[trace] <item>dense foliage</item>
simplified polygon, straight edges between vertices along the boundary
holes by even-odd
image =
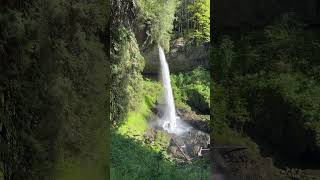
[[[138,31],[145,31],[147,37],[142,45],[142,49],[153,44],[160,44],[165,50],[169,50],[170,44],[171,33],[173,28],[173,24],[175,11],[178,4],[178,0],[137,0],[137,4],[139,8],[139,21],[140,23],[138,27]]]
[[[217,128],[227,125],[251,137],[261,146],[262,152],[275,157],[276,163],[287,166],[288,161],[319,161],[320,147],[319,139],[320,129],[320,101],[319,97],[320,89],[319,72],[320,64],[320,40],[318,31],[306,31],[296,19],[286,15],[272,25],[266,27],[263,32],[258,31],[247,34],[236,41],[229,37],[223,37],[213,50],[213,81],[212,85],[213,91],[213,120]]]
[[[143,58],[140,54],[139,48],[134,36],[134,34],[123,27],[120,27],[116,33],[119,35],[118,39],[114,39],[113,49],[111,51],[111,79],[113,79],[110,87],[111,95],[111,119],[114,123],[123,121],[126,117],[126,114],[129,110],[134,108],[139,100],[140,96],[141,86],[142,77],[141,72],[143,70],[144,62]]]
[[[106,123],[106,113],[105,109],[106,97],[105,85],[107,81],[106,53],[104,49],[104,44],[108,44],[105,35],[105,30],[108,19],[108,4],[104,1],[78,1],[52,0],[39,1],[6,1],[1,3],[0,12],[0,93],[0,140],[1,144],[0,161],[0,170],[3,174],[5,180],[32,179],[54,179],[59,178],[55,171],[60,168],[61,162],[72,160],[79,160],[81,164],[91,164],[97,173],[101,173],[99,177],[105,178],[105,160],[106,148],[105,141],[100,140],[105,138]],[[88,170],[84,166],[83,171]]]
[[[112,5],[111,42],[111,79],[113,79],[111,86],[111,119],[113,123],[122,122],[126,120],[127,114],[131,109],[132,111],[141,100],[141,91],[142,77],[141,73],[144,67],[144,60],[140,53],[142,49],[158,43],[167,49],[169,48],[170,32],[172,31],[174,14],[177,3],[177,0],[163,1],[153,1],[139,0],[135,2],[133,1],[112,1],[111,7]],[[146,39],[138,39],[140,30],[148,35]]]
[[[210,76],[209,71],[202,68],[203,67],[199,67],[190,72],[184,72],[176,74],[171,75],[173,92],[176,104],[182,106],[188,105],[193,109],[204,114],[209,114],[210,91]]]
[[[210,0],[197,0],[193,1],[187,0],[182,0],[176,13],[176,17],[177,17],[175,24],[175,31],[176,29],[178,35],[182,35],[192,40],[197,44],[210,41]]]
[[[192,34],[193,38],[197,41],[205,42],[209,42],[210,40],[210,0],[195,0],[193,4],[188,7],[190,12],[192,13],[191,19],[194,25],[194,28]]]

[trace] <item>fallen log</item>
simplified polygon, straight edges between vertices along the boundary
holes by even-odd
[[[174,138],[172,138],[172,142],[176,145],[182,154],[187,160],[189,163],[191,160],[191,159],[188,155],[184,153],[183,149],[175,142]]]

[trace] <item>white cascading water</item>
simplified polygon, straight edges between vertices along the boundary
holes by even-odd
[[[163,128],[168,131],[175,134],[177,126],[177,121],[176,123],[177,118],[175,108],[172,90],[170,80],[170,73],[167,61],[163,50],[161,46],[159,45],[158,44],[159,49],[159,53],[161,68],[161,73],[162,81],[164,88],[165,107],[164,108]]]

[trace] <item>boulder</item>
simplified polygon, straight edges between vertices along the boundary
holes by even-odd
[[[208,147],[210,143],[210,135],[201,131],[195,129],[191,129],[185,134],[180,136],[174,135],[172,135],[168,149],[168,152],[173,156],[177,158],[183,158],[181,159],[189,158],[193,158],[198,156],[201,149],[208,148]]]
[[[194,128],[195,128],[207,133],[210,133],[212,130],[209,124],[210,119],[210,115],[199,115],[195,113],[195,112],[180,108],[177,108],[177,115],[180,116],[181,120],[182,118],[184,122],[188,124]]]

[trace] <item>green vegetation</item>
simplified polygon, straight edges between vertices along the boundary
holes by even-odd
[[[169,160],[164,154],[168,141],[166,134],[159,132],[155,134],[156,142],[152,145],[146,145],[144,135],[148,128],[147,119],[161,89],[159,84],[149,80],[144,80],[141,73],[144,67],[144,61],[141,51],[158,44],[169,50],[175,12],[179,2],[178,0],[134,0],[112,1],[98,0],[38,0],[30,1],[14,0],[1,2],[0,13],[0,171],[0,179],[8,180],[55,179],[61,180],[84,179],[107,179],[109,167],[107,163],[109,154],[106,147],[109,132],[108,121],[112,124],[111,132],[114,138],[112,142],[114,146],[112,150],[112,177],[116,178],[137,177],[141,175],[151,178],[158,174],[160,179],[173,178],[205,179],[207,176],[205,164],[181,165]],[[198,86],[190,87],[187,93],[195,93],[201,103],[208,101],[208,90],[200,82]],[[195,17],[194,21],[199,21],[198,29],[208,24],[204,21],[200,21]],[[109,19],[110,11],[112,18]]]
[[[205,114],[209,114],[210,91],[210,76],[209,71],[201,67],[199,67],[190,72],[187,72],[171,75],[172,85],[176,105],[187,108],[189,106],[198,111]]]
[[[83,164],[88,163],[94,169],[98,171],[107,169],[106,141],[101,142],[101,138],[106,140],[106,110],[104,106],[107,101],[105,84],[110,80],[106,75],[107,71],[106,61],[107,59],[104,44],[108,44],[105,31],[108,20],[109,11],[107,1],[96,1],[36,0],[34,1],[7,1],[1,2],[0,13],[0,134],[1,149],[0,154],[0,170],[3,174],[5,180],[34,179],[56,179],[60,164],[72,164],[71,160],[79,161]],[[104,172],[99,179],[105,179],[107,171]],[[97,158],[101,159],[102,163],[95,163]]]
[[[206,167],[205,163],[198,162],[191,165],[178,165],[171,159],[169,159],[166,149],[170,140],[167,134],[163,133],[160,131],[155,133],[153,143],[148,143],[148,139],[145,135],[148,128],[148,119],[151,109],[159,96],[161,88],[160,83],[147,80],[142,83],[143,89],[142,95],[144,99],[135,111],[130,111],[128,114],[128,118],[126,122],[117,128],[111,131],[112,138],[111,143],[112,150],[111,155],[111,179],[170,179],[208,179],[208,164]]]
[[[190,12],[192,13],[191,19],[194,25],[194,28],[192,34],[193,38],[198,42],[209,42],[210,40],[210,0],[195,0],[195,2],[188,7]]]
[[[197,161],[191,164],[180,164],[166,153],[170,138],[168,134],[164,132],[155,130],[148,126],[157,122],[150,120],[156,118],[150,109],[154,108],[162,89],[160,83],[144,78],[141,74],[144,67],[144,60],[141,52],[159,43],[164,49],[168,51],[172,34],[174,15],[179,1],[173,0],[163,0],[159,1],[153,0],[139,0],[134,3],[131,1],[122,1],[112,2],[113,16],[113,20],[111,24],[111,77],[113,81],[111,84],[111,119],[112,123],[111,134],[111,179],[208,179],[209,162]],[[198,96],[198,100],[202,103],[208,103],[209,95],[207,87],[209,87],[208,80],[209,74],[202,69],[198,69],[189,75],[199,79],[199,83],[192,87],[192,79],[188,79],[189,74],[184,76],[184,80],[189,84],[189,87],[184,89],[185,97],[195,92]],[[180,101],[186,103],[186,101]]]
[[[164,49],[168,51],[170,44],[171,32],[173,28],[174,13],[178,4],[178,0],[141,0],[137,0],[137,4],[139,8],[139,17],[140,25],[139,30],[145,30],[147,35],[147,36],[142,47],[143,48],[152,44],[160,44]]]
[[[248,136],[258,144],[262,154],[273,157],[276,165],[280,167],[313,168],[320,168],[314,164],[320,159],[319,133],[320,129],[320,102],[319,95],[320,91],[319,70],[320,46],[319,31],[305,31],[302,25],[292,17],[286,15],[272,25],[268,26],[262,31],[256,31],[244,35],[239,39],[235,41],[230,37],[223,37],[213,49],[213,81],[212,85],[213,93],[212,105],[214,129],[224,137],[224,129],[231,128],[244,136]]]
[[[144,60],[140,53],[141,49],[149,47],[155,44],[160,43],[164,48],[169,49],[170,33],[171,32],[175,8],[178,2],[174,0],[166,1],[152,1],[138,0],[135,7],[133,2],[127,1],[113,2],[112,7],[113,11],[113,21],[111,24],[112,35],[111,44],[111,78],[113,81],[110,86],[111,90],[111,119],[112,123],[121,123],[127,119],[128,112],[135,109],[142,100],[141,97],[141,91],[142,77],[141,73],[144,67]],[[135,33],[137,31],[141,31],[145,32],[147,36],[146,38],[138,39]],[[131,14],[128,13],[133,11],[137,13]],[[137,22],[137,24],[132,24],[133,22]]]
[[[142,140],[142,138],[148,127],[148,124],[146,120],[148,117],[151,111],[150,110],[155,103],[159,95],[161,87],[159,83],[153,82],[149,80],[144,80],[142,83],[142,88],[143,90],[141,96],[142,96],[144,100],[138,104],[137,103],[137,108],[133,111],[128,111],[128,116],[124,124],[121,125],[118,129],[119,134],[137,138],[137,139]]]
[[[180,4],[176,13],[177,18],[175,26],[175,30],[179,36],[183,35],[182,36],[193,41],[197,44],[211,41],[210,40],[210,0],[195,0],[194,2],[185,0],[182,0]]]
[[[149,147],[143,146],[141,143],[115,133],[116,134],[112,134],[112,144],[111,144],[114,149],[111,154],[112,160],[111,175],[111,179],[164,179],[162,180],[169,179],[198,179],[203,180],[208,179],[208,167],[203,167],[197,164],[187,165],[180,165],[178,166],[171,162],[165,159],[163,155]],[[118,160],[113,160],[113,158]]]
[[[144,64],[143,58],[140,54],[139,48],[133,33],[124,27],[119,27],[117,31],[113,33],[118,35],[113,39],[114,44],[111,50],[111,79],[113,79],[110,87],[111,95],[111,119],[113,123],[117,123],[122,121],[126,118],[127,114],[126,113],[131,109],[135,108],[139,100],[141,88],[142,75],[139,73],[143,70]]]

